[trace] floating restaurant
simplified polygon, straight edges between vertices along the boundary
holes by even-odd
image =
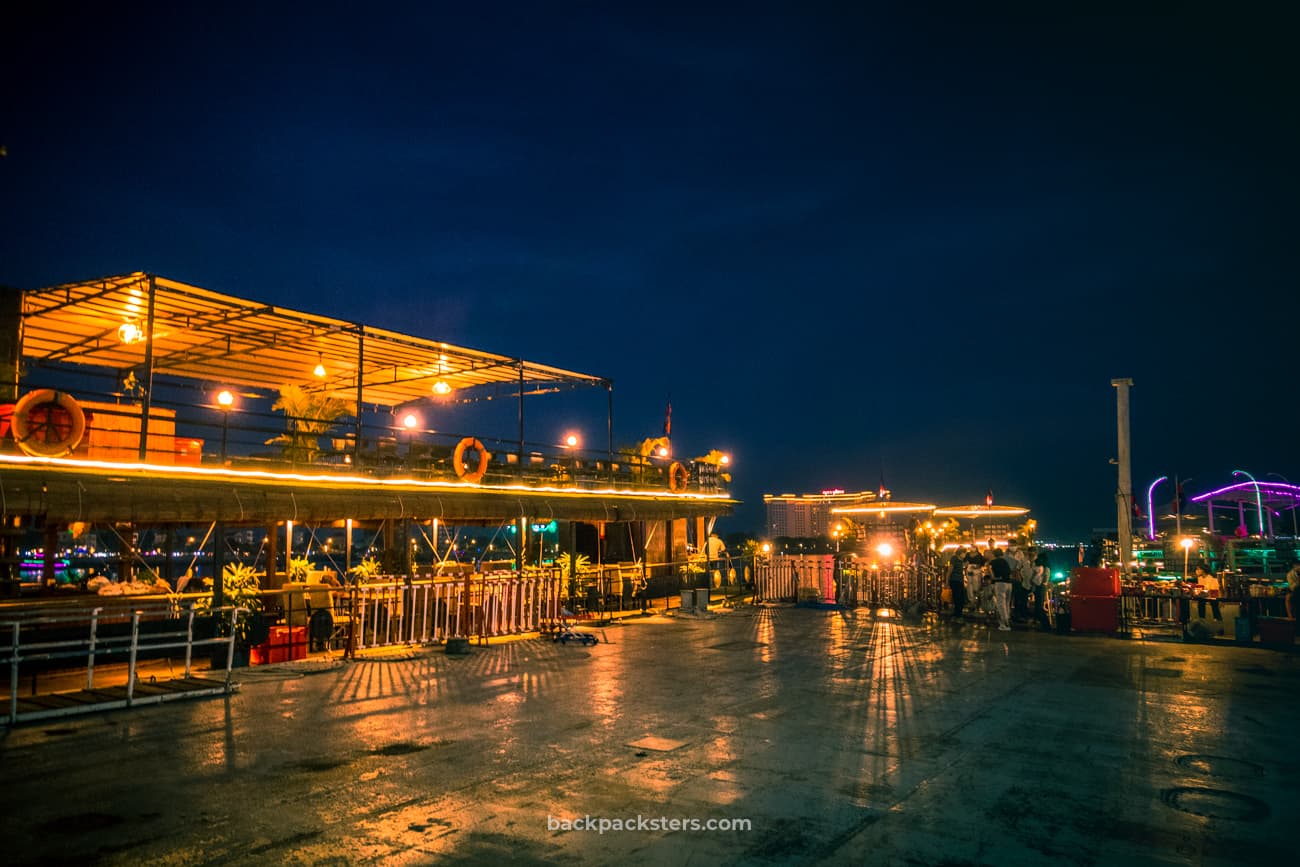
[[[153,274],[135,273],[25,291],[8,289],[0,297],[0,365],[5,373],[0,411],[0,487],[3,492],[0,580],[11,595],[22,588],[20,567],[25,551],[40,550],[39,587],[56,583],[60,538],[83,539],[90,530],[108,530],[118,546],[113,570],[122,581],[143,569],[173,586],[186,572],[177,538],[205,528],[218,599],[232,530],[260,540],[264,590],[283,582],[302,528],[347,528],[337,573],[356,567],[352,529],[369,525],[383,575],[412,575],[412,540],[427,539],[430,562],[448,569],[485,567],[485,556],[469,564],[450,541],[457,526],[486,528],[504,541],[502,567],[518,570],[551,559],[556,548],[596,563],[636,563],[648,580],[684,557],[689,543],[706,538],[708,522],[733,510],[724,458],[712,453],[694,461],[668,451],[672,446],[615,448],[614,385],[608,378],[210,291]],[[549,396],[582,391],[604,392],[598,416],[582,433],[538,435]],[[137,544],[144,529],[161,540],[162,560],[146,568]],[[551,533],[552,547],[544,548],[537,526]]]

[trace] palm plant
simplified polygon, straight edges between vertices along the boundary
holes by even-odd
[[[294,463],[311,463],[320,452],[319,438],[330,430],[334,422],[353,411],[352,405],[344,400],[323,392],[310,392],[296,384],[287,384],[280,389],[280,396],[272,406],[273,410],[285,412],[287,431],[269,440],[265,444],[281,446],[287,459]]]

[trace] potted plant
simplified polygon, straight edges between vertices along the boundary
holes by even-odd
[[[232,665],[248,665],[250,647],[265,642],[269,636],[269,626],[262,612],[262,604],[258,574],[252,567],[241,563],[234,563],[225,565],[222,574],[224,605],[247,609],[234,620],[235,646]],[[214,667],[225,667],[226,648],[214,646],[213,659]],[[195,612],[211,612],[213,596],[209,595],[196,602]],[[204,585],[210,590],[212,586],[212,578],[204,578]]]
[[[577,594],[576,577],[582,573],[587,572],[590,566],[590,560],[588,556],[583,554],[578,554],[575,560],[570,553],[566,552],[559,555],[554,562],[561,570],[562,586],[566,588],[570,599],[576,598]]]
[[[705,554],[701,551],[689,554],[687,560],[681,565],[680,570],[682,577],[682,604],[685,608],[689,600],[692,608],[701,609],[707,609],[709,595],[707,578],[705,574],[707,563]]]
[[[306,582],[311,568],[311,562],[305,557],[291,557],[288,565],[287,576],[289,581],[300,582]]]
[[[356,582],[370,581],[380,575],[381,569],[381,565],[378,560],[372,557],[366,557],[348,572]]]
[[[319,438],[328,432],[335,421],[353,411],[353,407],[346,401],[322,392],[310,392],[295,384],[287,384],[280,389],[280,396],[272,406],[273,410],[285,412],[287,431],[265,442],[269,445],[280,445],[286,457],[292,463],[312,463],[320,453]]]

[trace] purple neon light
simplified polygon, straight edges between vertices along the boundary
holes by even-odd
[[[1160,483],[1167,480],[1168,476],[1162,476],[1152,482],[1148,489],[1148,510],[1149,532],[1149,538],[1152,542],[1156,539],[1154,509],[1153,506],[1153,492],[1156,486]]]
[[[1231,485],[1209,492],[1201,494],[1191,498],[1191,502],[1199,502],[1209,499],[1226,492],[1247,488],[1255,489],[1260,488],[1289,492],[1293,497],[1300,496],[1300,485],[1288,484],[1273,482],[1243,482]]]

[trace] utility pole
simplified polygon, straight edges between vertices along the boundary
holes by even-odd
[[[1121,571],[1128,571],[1132,558],[1132,493],[1130,439],[1129,389],[1133,384],[1132,378],[1115,378],[1110,381],[1117,390],[1118,486],[1116,495],[1120,565]]]

